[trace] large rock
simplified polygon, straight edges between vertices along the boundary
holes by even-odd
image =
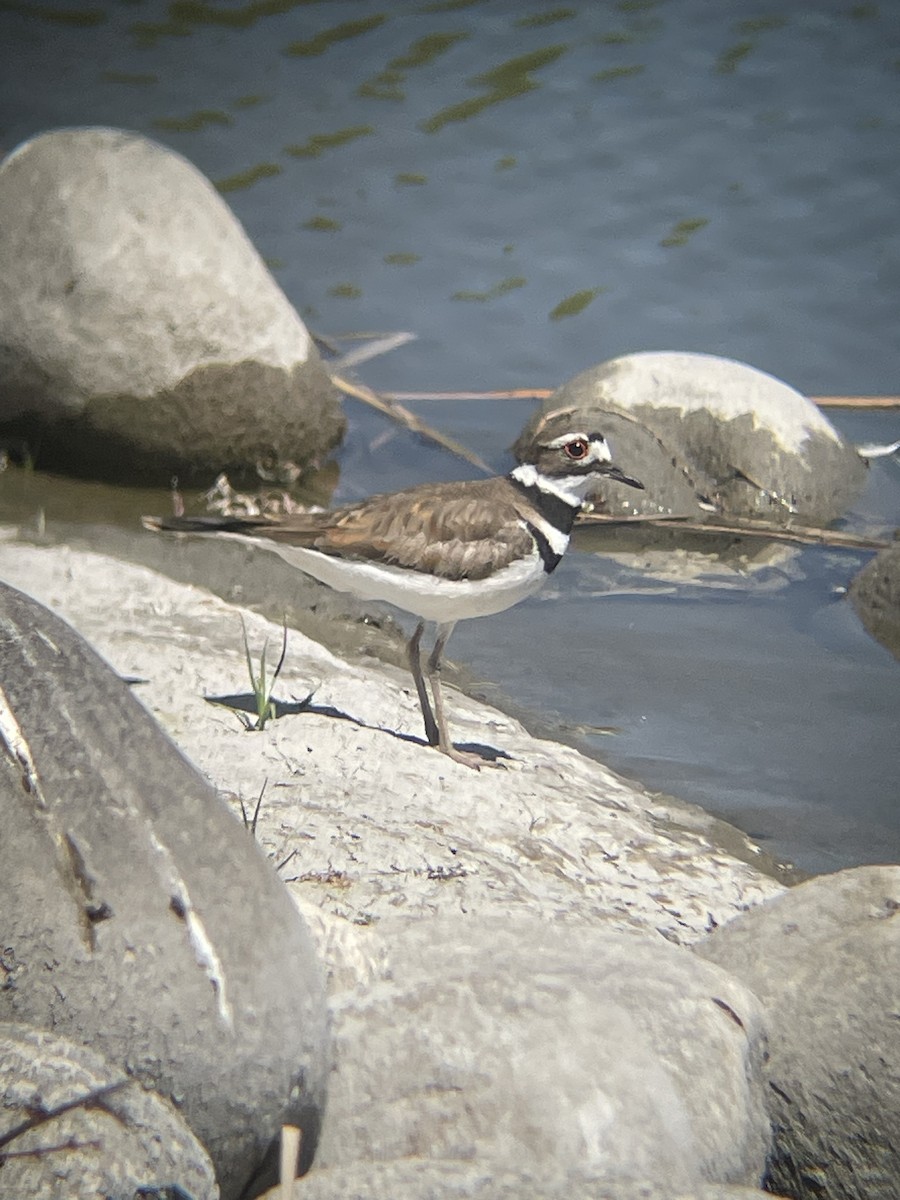
[[[301,1125],[310,1155],[315,1145],[323,1100],[326,1046],[323,986],[311,942],[287,892],[250,838],[109,667],[63,622],[20,593],[0,584],[0,911],[3,915],[0,1020],[20,1022],[83,1043],[175,1103],[211,1155],[225,1198],[237,1196],[258,1171],[284,1120]]]
[[[0,1024],[0,1196],[47,1200],[144,1195],[151,1188],[171,1189],[177,1186],[194,1200],[216,1200],[219,1194],[211,1161],[172,1104],[144,1088],[88,1048],[22,1025]]]
[[[518,458],[527,459],[537,431],[552,437],[557,425],[569,427],[573,410],[590,430],[598,429],[609,437],[617,463],[647,486],[644,493],[605,480],[600,494],[609,512],[699,516],[713,508],[721,514],[783,522],[825,523],[841,515],[863,484],[866,469],[856,450],[843,440],[813,403],[788,385],[746,364],[702,354],[676,353],[638,353],[611,360],[581,373],[558,389],[520,435],[514,448]]]
[[[863,867],[813,879],[725,925],[695,947],[701,956],[726,968],[753,990],[763,1005],[770,1052],[766,1066],[768,1102],[776,1136],[768,1183],[798,1200],[896,1200],[900,1175],[900,1022],[896,982],[900,979],[900,866]]]
[[[529,736],[518,722],[460,693],[453,697],[453,726],[459,740],[489,740],[510,754],[505,770],[472,771],[423,746],[420,709],[407,671],[382,668],[367,651],[349,663],[292,628],[276,698],[302,702],[258,736],[243,735],[235,717],[202,699],[248,690],[241,628],[244,621],[253,655],[281,644],[282,628],[249,611],[220,601],[202,589],[175,584],[154,571],[70,547],[37,547],[0,539],[0,575],[60,611],[125,674],[145,679],[139,695],[194,763],[223,790],[242,796],[251,808],[268,780],[257,836],[279,862],[292,855],[293,890],[359,927],[387,918],[458,910],[562,917],[656,931],[675,941],[690,942],[747,907],[783,890],[757,848],[736,830],[690,806],[646,792],[568,746]],[[153,561],[168,571],[238,592],[248,601],[298,604],[299,575],[275,556],[276,574],[270,574],[261,548],[200,538],[172,543],[148,532],[142,540]]]
[[[635,1179],[610,1181],[573,1170],[502,1170],[471,1162],[409,1158],[388,1162],[354,1164],[348,1167],[313,1171],[295,1184],[293,1200],[773,1200],[772,1196],[757,1189],[725,1184],[696,1184],[689,1187]],[[282,1200],[280,1188],[266,1194],[265,1200]]]
[[[637,1178],[684,1189],[709,1181],[757,1185],[763,1173],[769,1134],[761,1093],[759,1007],[751,993],[722,971],[698,969],[699,959],[657,936],[618,933],[577,922],[459,916],[380,924],[385,963],[368,986],[337,995],[333,1001],[334,1062],[318,1163],[324,1169],[415,1157],[471,1161],[484,1172],[580,1172],[609,1181]]]
[[[854,579],[850,589],[850,596],[855,610],[870,634],[888,648],[896,657],[900,659],[900,542],[878,553]]]
[[[132,481],[138,475],[165,485],[173,474],[204,479],[220,470],[247,471],[259,460],[305,464],[325,454],[339,439],[345,425],[335,395],[309,334],[233,215],[206,178],[181,156],[141,136],[110,128],[52,130],[23,144],[0,164],[0,434],[23,436],[42,467]]]

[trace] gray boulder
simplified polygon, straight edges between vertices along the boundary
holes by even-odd
[[[476,1162],[408,1158],[396,1161],[355,1164],[346,1167],[313,1171],[295,1184],[294,1200],[772,1200],[772,1196],[757,1189],[725,1184],[695,1184],[688,1187],[636,1179],[611,1181],[576,1171],[554,1170],[527,1171],[501,1170]],[[281,1200],[280,1189],[266,1194],[265,1200]]]
[[[770,1055],[766,1066],[768,1103],[775,1136],[769,1179],[771,1186],[801,1200],[896,1200],[900,1175],[900,1018],[897,995],[900,959],[900,866],[863,867],[815,878],[725,925],[696,946],[697,954],[726,968],[753,990],[763,1005]]]
[[[206,480],[217,471],[247,472],[258,462],[306,464],[322,456],[339,441],[345,424],[336,396],[308,332],[239,224],[207,179],[181,156],[139,135],[110,128],[52,130],[25,143],[0,163],[0,435],[25,439],[41,467],[130,481],[139,476],[167,484],[170,475]]]
[[[451,1159],[475,1163],[482,1173],[578,1172],[611,1181],[638,1178],[684,1190],[707,1180],[757,1185],[763,1173],[769,1135],[757,1066],[762,1052],[754,997],[724,972],[697,970],[699,959],[655,936],[617,933],[580,923],[505,918],[437,918],[379,924],[387,960],[370,986],[333,999],[334,1064],[329,1085],[329,1105],[316,1165],[330,1169],[408,1158]]]
[[[698,353],[638,353],[611,360],[581,373],[558,389],[522,432],[513,449],[518,459],[527,460],[538,430],[548,435],[570,423],[572,411],[609,438],[617,463],[645,484],[645,493],[605,480],[599,498],[609,513],[700,516],[712,509],[729,516],[762,518],[776,522],[826,523],[841,514],[862,486],[866,468],[853,446],[844,441],[810,400],[780,381],[746,364]]]
[[[0,1197],[40,1200],[70,1200],[92,1196],[131,1200],[138,1189],[179,1187],[194,1200],[215,1200],[219,1195],[211,1161],[172,1104],[149,1091],[84,1046],[20,1024],[0,1024]]]
[[[252,840],[209,786],[164,735],[125,685],[65,623],[20,593],[0,584],[0,911],[3,915],[0,1018],[47,1030],[97,1050],[110,1063],[171,1100],[209,1151],[225,1198],[238,1196],[257,1173],[267,1187],[266,1156],[284,1121],[302,1126],[308,1158],[315,1146],[323,1102],[326,1043],[324,990],[312,945],[289,895]]]
[[[900,541],[877,554],[860,572],[853,581],[850,590],[851,601],[860,619],[870,634],[888,648],[896,657],[900,659]]]

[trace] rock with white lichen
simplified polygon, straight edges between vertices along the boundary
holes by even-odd
[[[677,515],[698,518],[714,513],[728,517],[752,517],[778,523],[823,524],[840,516],[862,488],[866,467],[854,447],[843,439],[813,402],[785,383],[747,364],[709,355],[678,352],[647,352],[627,355],[586,370],[560,387],[544,404],[517,440],[515,450],[521,458],[538,432],[551,435],[558,421],[570,428],[573,411],[588,427],[602,431],[614,447],[616,462],[646,485],[643,494],[609,480],[604,482],[599,500],[613,514]]]

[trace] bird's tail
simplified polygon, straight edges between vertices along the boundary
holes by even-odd
[[[165,531],[192,533],[216,533],[223,532],[248,533],[265,527],[271,523],[262,518],[202,516],[187,517],[173,515],[168,517],[144,516],[141,519],[143,527],[154,532]]]

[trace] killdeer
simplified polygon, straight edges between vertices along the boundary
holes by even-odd
[[[421,486],[381,495],[328,512],[293,515],[277,519],[200,517],[143,518],[145,526],[155,530],[226,534],[266,541],[284,560],[327,585],[365,600],[386,601],[420,619],[408,645],[408,658],[422,711],[427,742],[458,762],[477,767],[485,760],[479,755],[456,749],[448,733],[440,675],[442,656],[457,621],[500,613],[537,591],[559,563],[568,546],[572,527],[592,488],[603,477],[640,489],[644,486],[614,465],[603,434],[572,431],[532,445],[528,458],[505,475],[483,480]],[[421,641],[426,622],[437,624],[436,638],[423,675]],[[427,690],[425,673],[431,684],[433,707]]]

